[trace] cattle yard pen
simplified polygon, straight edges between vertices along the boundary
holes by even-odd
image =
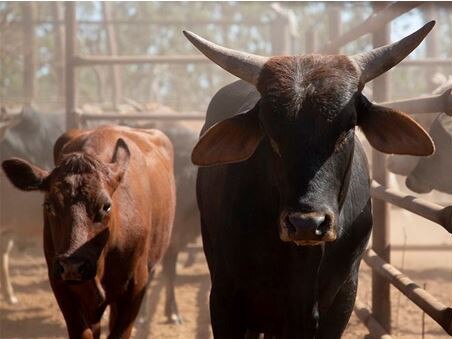
[[[391,328],[391,313],[390,288],[391,284],[399,290],[440,325],[447,334],[452,335],[452,308],[444,305],[390,264],[391,247],[389,235],[389,224],[388,203],[395,205],[435,222],[452,234],[452,206],[443,207],[424,200],[406,195],[386,187],[387,176],[385,155],[373,150],[372,159],[373,181],[371,185],[371,194],[373,199],[374,225],[372,249],[367,250],[364,256],[364,262],[372,268],[372,311],[368,310],[360,300],[356,301],[355,312],[368,328],[372,335],[381,338],[390,338]],[[76,18],[74,2],[66,2],[65,7],[65,105],[67,128],[82,126],[90,120],[204,120],[204,115],[194,112],[185,112],[181,114],[161,114],[157,113],[123,114],[110,113],[104,114],[89,114],[77,112],[76,105],[76,68],[91,65],[110,65],[146,63],[165,63],[169,64],[206,63],[211,62],[201,55],[143,56],[114,56],[114,42],[110,49],[111,56],[81,56],[76,53]],[[329,31],[331,41],[317,49],[314,29],[309,29],[305,37],[305,49],[309,52],[336,53],[346,44],[366,34],[371,34],[374,48],[389,43],[389,26],[392,20],[420,5],[425,6],[428,14],[429,5],[419,2],[397,2],[389,5],[385,3],[375,3],[373,15],[350,30],[341,34],[340,9],[334,8],[328,14],[331,24]],[[373,81],[373,100],[388,106],[416,114],[442,112],[452,115],[452,96],[450,90],[440,95],[388,102],[388,75],[383,75]],[[280,14],[274,23],[255,22],[256,25],[270,24],[279,34],[273,43],[273,54],[291,53],[292,48],[288,30],[288,19]],[[415,67],[452,66],[452,60],[436,58],[434,38],[427,37],[427,59],[402,61],[398,67]],[[29,85],[25,97],[30,98],[33,94],[33,82],[29,80],[24,82]],[[241,22],[217,22],[211,21],[195,23],[197,25],[217,23],[221,25],[236,24]],[[149,22],[121,22],[112,20],[107,24],[152,24]],[[26,25],[25,36],[32,29]],[[31,51],[27,59],[32,65]],[[174,24],[177,22],[162,22],[162,24]],[[32,16],[30,9],[26,14]],[[27,71],[25,77],[31,78]]]

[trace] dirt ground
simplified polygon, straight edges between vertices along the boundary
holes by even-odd
[[[64,322],[49,287],[46,275],[46,268],[41,248],[37,247],[21,250],[14,249],[11,261],[13,284],[20,302],[16,305],[8,305],[0,296],[0,338],[66,338]],[[452,306],[452,237],[438,226],[417,217],[405,211],[391,207],[391,235],[394,248],[392,252],[392,263],[422,287],[425,283],[428,291],[448,306]],[[166,324],[163,309],[164,296],[162,282],[158,274],[151,287],[152,291],[150,298],[151,321],[143,327],[152,338],[193,338],[206,339],[212,337],[209,323],[208,298],[210,283],[209,276],[202,252],[198,252],[195,264],[187,269],[183,265],[188,253],[183,253],[180,257],[179,273],[176,292],[184,324],[178,326]],[[393,287],[391,293],[393,337],[407,339],[422,338],[423,312]],[[358,298],[369,307],[371,292],[371,272],[368,266],[362,262]],[[364,338],[369,333],[362,323],[353,314],[343,338]],[[447,334],[432,320],[426,314],[425,319],[425,338],[448,338]],[[410,245],[420,246],[437,245],[445,245],[449,249],[439,251],[411,250]]]

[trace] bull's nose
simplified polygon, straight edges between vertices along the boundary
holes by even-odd
[[[331,216],[327,214],[323,213],[311,212],[313,213],[292,213],[287,216],[287,222],[289,229],[289,231],[295,235],[295,238],[302,239],[307,237],[310,238],[313,236],[318,237],[324,236],[326,232],[330,229],[331,225]]]

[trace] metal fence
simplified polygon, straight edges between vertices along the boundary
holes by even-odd
[[[364,256],[364,262],[372,268],[372,312],[368,310],[360,300],[356,301],[355,312],[368,328],[372,335],[383,338],[390,338],[391,328],[390,284],[397,288],[441,326],[448,334],[452,335],[452,308],[445,305],[436,299],[390,264],[391,245],[390,247],[388,203],[398,206],[432,221],[445,228],[448,232],[452,234],[452,206],[444,207],[386,188],[387,175],[384,155],[373,150],[372,159],[373,181],[371,187],[373,202],[374,224],[372,249],[367,250]],[[94,64],[109,65],[147,63],[179,63],[183,64],[209,62],[205,57],[199,55],[145,56],[86,56],[78,55],[75,47],[76,33],[75,2],[66,2],[65,7],[65,39],[66,43],[65,60],[65,109],[68,128],[75,127],[89,120],[143,120],[147,119],[186,120],[204,120],[204,114],[186,112],[177,115],[140,113],[131,115],[105,114],[84,114],[76,112],[76,83],[75,72],[76,68]],[[330,41],[320,48],[316,48],[315,29],[308,30],[305,38],[307,51],[326,53],[337,53],[340,48],[366,34],[372,34],[374,48],[389,43],[389,26],[392,20],[422,4],[421,2],[397,2],[392,4],[374,3],[374,14],[351,30],[341,34],[340,14],[337,9],[329,12],[330,20]],[[374,100],[388,106],[412,113],[424,113],[445,112],[452,116],[452,98],[451,91],[434,96],[387,102],[388,82],[388,75],[383,75],[373,81]],[[452,65],[452,60],[439,59],[430,51],[427,59],[403,61],[400,66],[430,67],[440,65]],[[275,53],[291,53],[290,39],[281,39],[275,43]],[[284,36],[288,35],[284,17],[279,17],[274,26]],[[26,93],[32,97],[33,88],[31,84]],[[221,22],[220,25],[237,24],[237,22]],[[27,25],[25,33],[31,29]]]

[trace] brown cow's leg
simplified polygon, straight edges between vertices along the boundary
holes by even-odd
[[[11,304],[15,304],[19,301],[14,294],[10,278],[9,271],[9,256],[10,252],[13,247],[14,242],[11,236],[6,235],[2,235],[2,239],[0,241],[1,264],[0,271],[0,279],[2,294],[7,302]]]
[[[176,324],[181,324],[182,320],[178,310],[175,294],[175,290],[176,268],[178,253],[177,251],[169,251],[165,256],[163,263],[163,274],[165,281],[166,289],[166,293],[165,314],[169,323]]]
[[[147,270],[147,265],[143,265],[140,270],[136,273],[135,277],[129,283],[127,291],[121,295],[120,299],[112,303],[110,309],[110,325],[109,323],[110,333],[107,339],[125,339],[130,338],[135,320],[139,312],[142,301],[146,293],[146,289],[149,277],[149,274]]]
[[[135,294],[130,293],[126,293],[120,301],[111,304],[110,313],[110,333],[107,339],[125,339],[130,338],[132,332],[134,321],[138,314],[142,300],[145,294],[146,289],[145,286],[142,286],[141,291]]]
[[[79,302],[68,288],[62,283],[57,283],[51,279],[50,280],[51,286],[61,311],[62,311],[66,323],[69,339],[95,339],[90,323],[89,325],[83,314],[81,306]]]

